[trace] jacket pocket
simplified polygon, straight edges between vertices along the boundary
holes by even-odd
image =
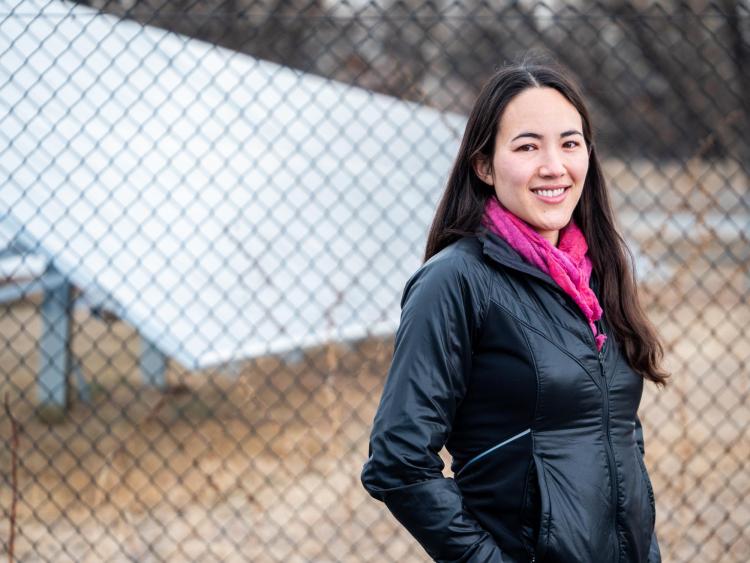
[[[533,458],[538,496],[539,509],[538,516],[538,535],[536,540],[534,561],[539,562],[543,560],[548,548],[551,524],[551,514],[550,497],[546,480],[544,466],[541,456],[537,454],[533,454]]]
[[[463,473],[466,468],[507,445],[531,433],[531,429],[527,429],[491,447],[472,458],[467,462],[463,466],[456,475],[457,478]]]
[[[642,480],[645,484],[647,489],[650,512],[650,528],[653,533],[655,526],[655,500],[652,485],[642,456],[639,450],[636,449],[636,457],[640,468]]]
[[[525,473],[520,517],[521,527],[521,541],[530,561],[535,561],[535,548],[539,538],[540,502],[540,497],[536,465],[532,455],[529,460],[527,469]]]

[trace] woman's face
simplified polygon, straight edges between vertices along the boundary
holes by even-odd
[[[486,160],[478,160],[473,164],[478,177],[493,187],[501,204],[532,227],[538,233],[552,244],[557,246],[559,230],[567,225],[580,198],[588,169],[589,157],[583,134],[581,116],[573,105],[555,89],[546,87],[525,89],[510,101],[501,117],[491,164]]]

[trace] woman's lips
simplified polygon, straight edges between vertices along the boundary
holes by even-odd
[[[533,189],[532,191],[537,198],[546,203],[552,204],[556,204],[561,202],[565,199],[570,188],[570,186],[564,186],[566,187],[561,187],[538,189]]]

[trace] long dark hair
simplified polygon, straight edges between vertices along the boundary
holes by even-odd
[[[631,367],[643,377],[663,386],[670,375],[662,369],[663,349],[655,329],[644,313],[638,298],[632,255],[621,235],[617,232],[603,174],[596,151],[589,114],[578,87],[562,70],[549,62],[523,62],[504,66],[490,78],[481,91],[470,114],[459,150],[429,232],[424,257],[425,261],[460,237],[475,236],[479,228],[487,198],[494,195],[494,188],[483,182],[474,171],[472,163],[477,159],[492,161],[500,119],[509,102],[527,88],[546,87],[557,89],[581,114],[584,136],[589,152],[589,166],[581,197],[573,213],[573,218],[587,239],[594,274],[599,281],[601,305]]]

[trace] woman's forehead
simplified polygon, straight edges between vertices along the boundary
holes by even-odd
[[[577,109],[557,90],[550,88],[529,88],[515,96],[507,105],[500,120],[499,134],[509,137],[515,137],[523,131],[527,131],[541,136],[552,135],[557,136],[570,130],[582,131],[582,119]]]

